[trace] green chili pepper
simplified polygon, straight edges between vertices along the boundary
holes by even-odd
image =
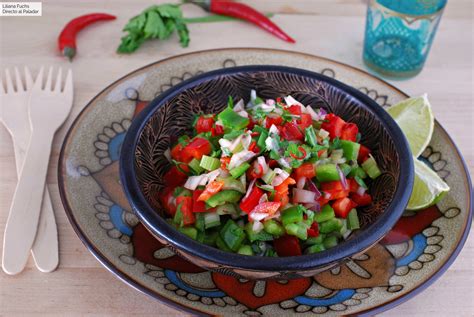
[[[350,161],[357,161],[357,159],[360,147],[360,145],[361,144],[350,141],[345,140],[341,140],[341,148],[343,149],[344,155],[345,158]]]
[[[229,128],[235,130],[240,130],[245,128],[249,123],[249,119],[243,117],[239,115],[235,112],[229,107],[228,107],[218,115],[218,121],[219,119],[222,123],[224,127]]]
[[[321,223],[329,220],[335,218],[335,213],[333,208],[329,205],[324,205],[326,206],[322,207],[321,211],[317,213],[316,212],[313,219],[319,223]]]
[[[244,255],[246,255],[250,256],[254,255],[252,248],[250,245],[243,245],[238,249],[237,253]]]
[[[275,237],[278,237],[284,234],[284,228],[276,221],[272,219],[264,222],[264,230],[268,233]]]
[[[250,242],[259,241],[271,241],[273,240],[273,236],[269,233],[263,230],[257,233],[253,231],[252,224],[253,223],[249,222],[245,225],[244,229]]]
[[[335,164],[326,164],[324,165],[318,165],[316,168],[316,178],[321,182],[325,182],[341,180]]]
[[[332,219],[331,219],[321,223],[319,227],[320,232],[323,233],[328,233],[336,231],[339,231],[342,227],[343,226],[342,221],[338,218],[334,218]]]

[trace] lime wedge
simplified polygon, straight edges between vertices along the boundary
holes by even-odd
[[[412,193],[406,209],[409,210],[418,210],[426,208],[435,204],[440,201],[444,194],[448,192],[450,188],[435,172],[422,162],[414,158],[415,174],[414,185]]]
[[[434,128],[434,117],[426,94],[421,96],[407,99],[387,109],[388,113],[393,117],[404,133],[409,143],[412,153],[415,158],[419,157],[428,145],[432,136]]]

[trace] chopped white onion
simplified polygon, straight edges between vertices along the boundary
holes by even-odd
[[[359,186],[356,192],[357,194],[361,196],[365,194],[366,190],[364,187],[360,186]]]
[[[171,152],[169,148],[163,153],[163,154],[170,163],[172,163],[172,159],[171,155],[170,151]]]
[[[265,190],[273,191],[274,190],[273,186],[266,184],[265,185],[261,185],[260,187]]]
[[[271,185],[274,186],[278,186],[290,176],[286,171],[282,170],[279,168],[275,168],[274,171],[276,174],[275,178],[273,180]]]
[[[336,168],[338,172],[340,179],[341,182],[343,186],[344,191],[345,190],[349,189],[348,183],[346,177],[338,165],[336,165]]]
[[[252,225],[252,231],[256,232],[254,233],[259,233],[264,228],[263,224],[259,221],[254,221]]]
[[[318,135],[322,138],[327,138],[329,136],[329,132],[323,129],[320,129],[318,133]]]
[[[296,186],[299,189],[303,189],[305,185],[306,181],[306,177],[300,177],[302,178],[298,179]]]
[[[232,146],[232,142],[226,139],[222,138],[220,138],[218,142],[221,147],[224,148],[230,148]]]
[[[274,113],[280,115],[284,114],[283,113],[283,109],[279,108],[275,108],[273,112]]]
[[[279,218],[280,216],[280,212],[276,212],[276,213],[272,215],[267,217],[266,220],[274,219],[275,218]]]
[[[255,153],[247,150],[243,150],[243,151],[237,153],[232,156],[230,161],[228,165],[228,169],[231,170],[234,168],[251,159],[257,154]]]
[[[277,160],[278,164],[284,168],[291,168],[290,164],[289,163],[286,158],[283,157]]]
[[[194,190],[199,186],[200,186],[202,181],[204,180],[206,181],[206,183],[208,178],[206,174],[202,174],[204,175],[192,176],[188,177],[185,184],[184,185],[185,188],[190,190]]]
[[[266,202],[268,202],[268,196],[266,193],[262,195],[259,200],[259,204]]]
[[[271,99],[267,99],[266,102],[266,104],[270,106],[274,106],[275,104],[275,100]]]
[[[309,115],[310,113],[311,119],[315,121],[319,121],[320,120],[320,116],[316,113],[312,107],[308,105],[307,107],[306,105],[306,110]]]
[[[304,106],[301,103],[296,100],[290,95],[289,95],[283,99],[285,99],[285,102],[287,106],[298,105],[301,107]]]
[[[202,180],[200,181],[199,186],[205,186],[207,183],[209,179],[207,175],[208,174],[204,174],[200,176],[203,176]]]
[[[260,107],[262,111],[266,112],[270,112],[274,110],[276,106],[272,105],[271,106],[263,103],[258,106]]]
[[[242,183],[244,188],[246,188],[246,183],[247,185],[246,178],[246,173],[243,173],[241,177],[239,179],[241,183]]]
[[[250,134],[248,133],[242,135],[242,144],[245,150],[249,150],[248,149],[252,141],[252,138]]]
[[[273,150],[277,151],[279,150],[279,146],[278,141],[273,138],[270,136],[268,136],[265,141],[266,149],[267,151],[271,151]]]
[[[329,193],[325,192],[322,192],[325,194],[323,196],[325,200],[326,198],[326,200],[332,197],[331,196]]]
[[[306,190],[297,188],[294,188],[293,191],[293,202],[300,203],[314,203],[315,201],[315,193],[311,191]]]
[[[253,179],[250,183],[246,193],[242,200],[245,200],[250,194],[256,181],[256,179]]]
[[[247,111],[243,110],[241,111],[235,112],[242,117],[247,118],[249,118],[249,113],[248,115]]]
[[[252,89],[250,93],[250,97],[251,101],[254,101],[257,97],[257,95],[256,90]]]
[[[262,167],[263,174],[266,174],[267,173],[269,168],[268,164],[267,164],[264,156],[259,156],[257,159],[258,164]]]
[[[350,235],[351,235],[352,231],[353,230],[349,230],[345,231],[342,235],[345,241],[346,240],[347,240]]]
[[[234,106],[233,110],[238,113],[239,112],[244,110],[244,103],[243,99],[240,99]]]
[[[277,127],[273,124],[272,124],[269,130],[269,134],[272,135],[272,134],[277,135],[279,135],[279,131]]]

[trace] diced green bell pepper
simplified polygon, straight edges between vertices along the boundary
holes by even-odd
[[[337,218],[334,218],[323,222],[319,225],[319,229],[321,233],[328,233],[336,231],[339,231],[342,227],[343,225],[341,220]]]
[[[235,112],[229,107],[228,107],[218,115],[218,121],[219,119],[222,123],[224,127],[229,128],[235,130],[240,130],[246,128],[249,123],[249,119],[243,117],[239,115]]]
[[[290,223],[286,225],[285,226],[286,234],[295,236],[302,240],[306,240],[307,238],[307,226],[303,223]]]
[[[196,240],[198,232],[196,228],[192,227],[181,227],[177,230],[194,240]]]
[[[318,165],[316,168],[316,178],[321,182],[337,181],[340,180],[340,177],[336,167],[336,164],[326,164],[322,165]]]
[[[254,255],[252,248],[250,245],[243,245],[238,249],[237,253],[244,255],[246,255],[250,256]]]
[[[284,210],[281,215],[281,220],[283,224],[285,227],[285,229],[288,224],[300,222],[304,221],[303,220],[304,207],[297,205],[295,206],[294,206]]]
[[[321,252],[325,250],[324,246],[321,244],[315,244],[307,248],[305,252],[308,254],[311,254]]]
[[[217,178],[218,181],[222,181],[224,183],[223,188],[223,190],[235,190],[244,194],[246,193],[246,189],[242,182],[231,177],[226,177],[224,178]]]
[[[268,233],[275,237],[278,237],[284,234],[285,231],[283,227],[276,221],[272,219],[264,222],[264,230]]]
[[[273,236],[269,233],[264,230],[260,230],[262,231],[258,232],[253,231],[252,224],[253,223],[249,222],[245,225],[244,229],[250,242],[259,241],[271,241],[273,240]]]
[[[225,243],[232,251],[236,252],[240,247],[246,236],[244,230],[233,221],[234,220],[229,219],[222,229],[220,231],[220,236]]]
[[[360,147],[360,145],[361,144],[346,140],[341,140],[341,147],[343,150],[344,156],[347,160],[352,161],[357,161],[357,159]]]
[[[241,193],[235,190],[224,190],[210,197],[206,202],[207,205],[212,208],[226,203],[234,203],[238,202],[242,195]]]
[[[326,250],[327,249],[332,248],[338,244],[338,238],[336,236],[332,235],[331,235],[329,236],[328,236],[324,239],[323,244]]]
[[[374,157],[369,155],[369,158],[361,165],[364,170],[370,178],[374,179],[381,175],[381,172],[378,166],[376,161],[375,161]]]
[[[246,172],[249,167],[250,169],[250,164],[246,162],[245,162],[240,165],[230,170],[229,172],[235,180],[236,179],[240,177],[240,176]]]
[[[350,172],[346,177],[353,178],[357,176],[361,178],[361,179],[365,179],[367,176],[366,172],[359,166],[355,166],[354,168],[353,166]]]
[[[326,205],[324,206],[323,206],[320,212],[315,213],[314,218],[314,220],[320,223],[327,221],[334,218],[335,217],[335,213],[333,209],[330,205]]]

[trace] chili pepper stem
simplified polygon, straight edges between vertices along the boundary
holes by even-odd
[[[73,47],[65,47],[62,52],[64,56],[68,58],[69,61],[72,62],[74,55],[75,57],[76,51]]]

